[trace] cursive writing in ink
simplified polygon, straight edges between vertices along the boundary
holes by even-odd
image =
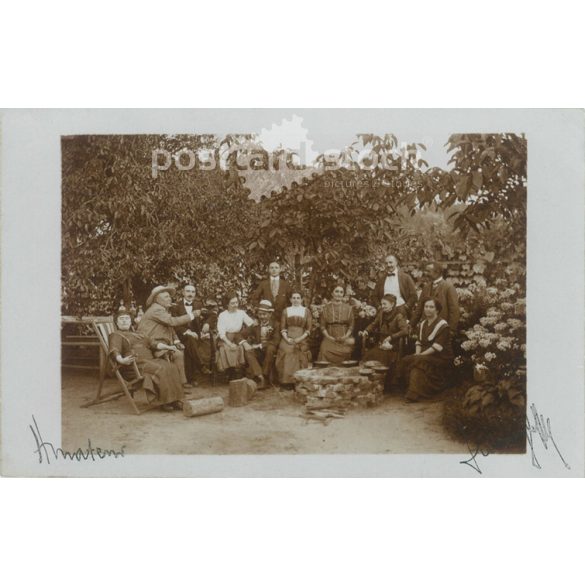
[[[548,445],[549,441],[553,446],[565,467],[570,470],[570,465],[566,462],[557,445],[552,434],[550,419],[546,418],[546,425],[543,415],[539,415],[537,410],[534,404],[532,404],[530,410],[534,422],[532,424],[528,415],[526,420],[527,424],[527,439],[531,452],[532,465],[541,470],[541,466],[536,454],[534,446],[534,435],[538,436],[543,444],[544,448],[548,450]]]
[[[481,470],[478,463],[477,458],[480,454],[485,457],[489,456],[489,451],[481,449],[478,445],[473,449],[467,442],[468,449],[471,456],[470,458],[466,460],[460,461],[460,464],[464,464],[469,466],[477,472],[477,473],[482,474]]]
[[[36,446],[34,453],[38,454],[38,460],[39,464],[45,462],[50,465],[52,457],[55,461],[61,458],[65,460],[77,461],[88,460],[94,461],[103,459],[107,457],[124,457],[124,446],[118,451],[93,447],[89,438],[88,445],[86,449],[79,448],[74,451],[66,451],[60,448],[55,448],[52,443],[44,440],[42,436],[36,420],[33,414],[33,425],[28,425],[31,431],[35,440]]]

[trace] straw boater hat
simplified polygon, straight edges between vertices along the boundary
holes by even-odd
[[[275,310],[274,309],[271,302],[267,300],[261,300],[259,304],[258,305],[257,309],[269,312],[273,312]]]
[[[168,292],[172,294],[175,290],[173,288],[160,285],[155,287],[154,287],[151,292],[151,293],[146,302],[146,306],[147,308],[153,303],[155,299],[158,295],[159,294],[163,292]]]

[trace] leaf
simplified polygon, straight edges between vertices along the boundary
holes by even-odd
[[[479,191],[481,188],[483,184],[483,177],[482,172],[478,171],[474,171],[472,174],[472,183],[475,188]]]

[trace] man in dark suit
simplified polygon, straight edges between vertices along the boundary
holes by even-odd
[[[274,310],[270,301],[264,299],[259,304],[257,308],[258,321],[246,331],[246,338],[252,349],[255,351],[258,361],[262,366],[261,386],[264,386],[265,381],[269,379],[274,363],[278,346],[281,338],[280,333],[280,323],[273,318],[273,314]]]
[[[374,297],[372,301],[373,306],[378,307],[382,298],[386,294],[392,294],[397,298],[396,307],[401,309],[406,318],[410,318],[417,301],[417,297],[416,288],[414,282],[410,276],[399,268],[396,256],[392,255],[388,255],[385,260],[386,264],[386,272],[379,277],[374,290]]]
[[[280,276],[281,268],[278,262],[272,262],[269,266],[269,278],[261,281],[256,289],[251,296],[250,299],[253,304],[258,305],[261,300],[269,300],[274,308],[274,317],[279,323],[282,312],[288,305],[292,293],[292,289],[288,282]]]
[[[448,323],[452,333],[456,332],[460,315],[458,295],[453,284],[443,278],[444,268],[440,262],[429,262],[425,267],[425,275],[427,282],[423,288],[420,299],[411,321],[413,329],[422,317],[424,300],[430,298],[434,298],[438,300],[442,306],[439,318],[443,319]]]
[[[171,314],[177,318],[187,314],[194,317],[189,323],[175,327],[175,330],[181,342],[185,346],[184,361],[185,377],[189,385],[196,385],[195,377],[196,371],[203,371],[203,365],[199,354],[200,334],[201,325],[200,318],[202,306],[201,300],[196,298],[196,289],[193,284],[188,283],[183,286],[182,291],[183,298],[176,304],[171,307]],[[205,364],[205,371],[207,371],[207,364]]]

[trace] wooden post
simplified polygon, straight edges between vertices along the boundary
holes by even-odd
[[[222,397],[216,396],[207,398],[185,401],[183,403],[183,414],[187,417],[199,416],[219,412],[223,410],[224,406],[224,402]]]

